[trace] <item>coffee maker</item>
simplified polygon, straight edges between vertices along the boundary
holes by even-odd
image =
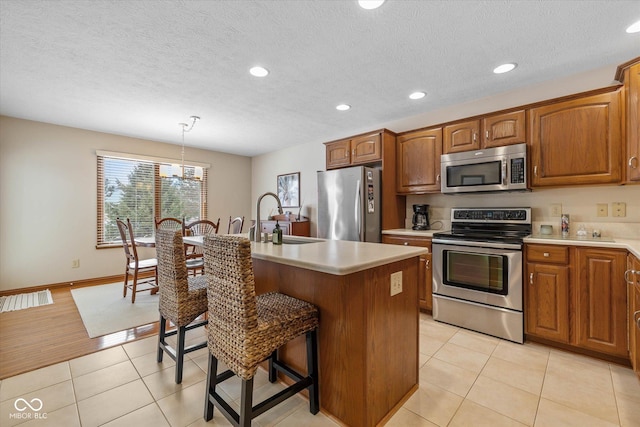
[[[413,204],[413,212],[414,212],[412,220],[413,225],[412,230],[430,230],[429,221],[429,205],[425,204]]]

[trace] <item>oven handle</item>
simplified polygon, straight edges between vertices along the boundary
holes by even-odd
[[[483,242],[463,240],[452,240],[448,239],[434,238],[431,243],[438,244],[446,244],[459,246],[478,247],[482,247],[500,249],[512,249],[521,250],[522,246],[519,244],[501,243]]]

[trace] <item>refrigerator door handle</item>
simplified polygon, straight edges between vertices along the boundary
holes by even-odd
[[[359,240],[363,241],[362,231],[361,210],[361,181],[357,179],[356,184],[356,194],[355,207],[354,216],[356,227],[358,232]]]

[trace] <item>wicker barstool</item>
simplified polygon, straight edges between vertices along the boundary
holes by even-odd
[[[158,263],[158,278],[160,298],[159,304],[160,318],[160,327],[158,345],[157,361],[162,362],[164,351],[176,362],[175,383],[180,384],[182,380],[184,354],[206,347],[208,342],[204,341],[185,348],[185,337],[187,331],[207,324],[206,319],[192,324],[192,322],[207,311],[207,280],[205,276],[188,277],[182,235],[182,231],[158,229],[156,233],[156,247]],[[176,334],[177,343],[175,348],[166,343],[166,338]],[[177,329],[167,332],[166,326],[167,320],[173,323]]]
[[[236,235],[210,235],[204,237],[205,272],[208,279],[208,340],[209,356],[204,417],[207,422],[212,418],[215,405],[234,426],[250,426],[252,419],[306,388],[309,390],[310,412],[316,414],[319,408],[317,343],[318,309],[310,303],[276,292],[256,296],[250,242],[247,238]],[[269,358],[269,381],[275,383],[278,371],[297,381],[282,391],[254,406],[252,402],[253,379],[259,364]],[[306,333],[307,357],[307,376],[300,374],[278,359],[278,348],[295,338]],[[242,381],[241,399],[239,415],[217,392],[216,385],[234,376],[235,373]],[[222,362],[230,369],[217,375],[217,361]]]

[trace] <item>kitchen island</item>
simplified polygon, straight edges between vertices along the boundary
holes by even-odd
[[[312,242],[300,244],[305,239],[288,237],[289,244],[278,245],[252,242],[252,250],[256,290],[258,294],[275,290],[312,303],[319,308],[319,359],[320,403],[322,412],[344,425],[353,426],[374,426],[385,422],[418,387],[418,325],[419,315],[417,285],[418,281],[419,256],[425,251],[421,248],[358,242],[306,239]],[[280,355],[295,368],[306,371],[305,337],[300,337],[285,346]],[[401,292],[391,297],[391,274],[401,272]],[[193,243],[192,238],[186,237],[184,242]]]

